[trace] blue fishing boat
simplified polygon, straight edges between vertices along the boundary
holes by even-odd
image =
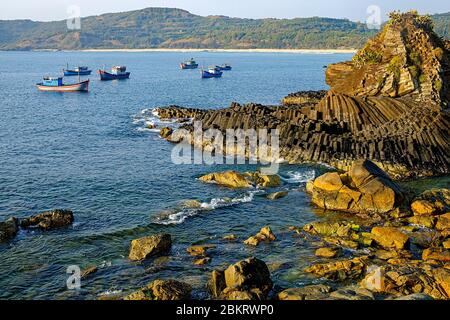
[[[203,70],[202,68],[202,78],[219,78],[221,77],[223,73],[219,68],[215,67],[210,67],[206,70]]]
[[[41,91],[60,92],[70,92],[83,91],[87,92],[89,90],[89,86],[90,80],[87,80],[72,84],[63,84],[63,77],[44,77],[42,82],[37,84],[37,88]]]
[[[113,66],[111,72],[108,72],[104,70],[98,70],[98,72],[102,81],[128,79],[130,75],[130,72],[127,72],[125,66]]]
[[[66,69],[63,69],[64,76],[78,76],[78,75],[82,76],[86,76],[91,74],[92,70],[89,70],[89,68],[85,66],[82,66],[76,67],[73,69],[69,69],[68,64]]]
[[[197,69],[198,67],[198,63],[192,58],[189,60],[185,61],[181,63],[180,64],[180,68],[183,69]]]
[[[224,64],[219,67],[221,71],[231,71],[232,69],[231,65],[227,64]]]

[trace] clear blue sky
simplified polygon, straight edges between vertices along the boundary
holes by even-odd
[[[206,15],[218,14],[236,17],[259,18],[271,17],[276,18],[285,18],[319,16],[343,18],[348,18],[352,20],[365,21],[367,16],[366,9],[371,5],[376,5],[380,7],[384,19],[386,13],[396,9],[403,10],[416,9],[423,13],[437,13],[450,11],[450,1],[446,0],[312,0],[11,0],[2,0],[0,12],[0,19],[30,19],[44,21],[65,19],[67,15],[67,7],[71,5],[78,5],[81,9],[81,16],[97,15],[103,13],[125,11],[155,6],[162,7],[175,7],[185,9],[195,14]]]

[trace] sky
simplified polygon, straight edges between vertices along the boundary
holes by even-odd
[[[383,21],[389,11],[416,9],[422,13],[441,13],[450,11],[450,2],[445,0],[321,0],[195,0],[16,0],[12,1],[2,0],[0,15],[0,20],[27,19],[42,21],[62,20],[69,17],[68,8],[74,5],[79,7],[81,16],[87,16],[105,13],[126,11],[151,7],[164,7],[181,8],[200,15],[222,15],[245,18],[288,18],[317,16],[339,18],[347,18],[354,21],[365,21],[374,12],[367,13],[368,8],[374,5],[379,7]]]

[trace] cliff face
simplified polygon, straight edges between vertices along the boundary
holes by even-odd
[[[372,40],[349,62],[340,63],[330,66],[327,71],[327,81],[332,89],[317,103],[317,95],[308,92],[295,94],[285,99],[286,106],[268,107],[254,104],[244,105],[234,104],[229,108],[220,110],[198,111],[173,107],[159,110],[161,116],[193,117],[202,122],[204,129],[212,128],[221,130],[232,129],[279,129],[281,157],[291,163],[314,162],[326,163],[347,171],[354,161],[360,159],[370,159],[395,178],[444,174],[450,172],[450,159],[448,98],[450,93],[448,87],[450,58],[447,45],[435,35],[428,19],[412,13],[394,15],[383,31]]]
[[[387,96],[395,98],[409,96],[424,102],[441,105],[447,108],[449,97],[448,82],[450,75],[450,62],[447,44],[434,33],[432,27],[432,21],[428,18],[412,13],[401,14],[393,13],[390,20],[379,34],[368,42],[354,57],[352,61],[331,65],[326,71],[326,80],[332,91],[353,96]]]

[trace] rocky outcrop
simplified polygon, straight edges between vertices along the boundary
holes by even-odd
[[[309,107],[313,106],[319,102],[326,96],[327,92],[328,91],[322,90],[320,91],[302,91],[290,94],[284,98],[283,99],[282,101],[283,105],[288,106],[294,106],[299,107],[297,106]]]
[[[124,296],[124,300],[161,300],[165,301],[172,300],[186,300],[191,298],[191,293],[192,289],[189,284],[174,280],[169,280],[156,280],[151,283],[147,286],[125,297]]]
[[[15,237],[19,229],[19,223],[17,219],[13,217],[5,221],[1,222],[0,223],[0,243],[5,242]]]
[[[332,280],[341,281],[349,279],[357,279],[361,277],[366,273],[367,263],[367,257],[358,257],[350,260],[344,260],[322,264],[316,264],[309,267],[305,269],[305,272],[312,273],[318,276],[326,278]]]
[[[261,229],[256,235],[251,237],[244,241],[244,244],[253,246],[257,246],[262,242],[276,241],[276,237],[269,226],[266,226]]]
[[[386,248],[393,248],[399,250],[404,249],[409,243],[409,237],[404,233],[398,229],[393,227],[374,227],[371,232],[371,236],[377,243]]]
[[[143,260],[156,255],[167,253],[171,248],[172,243],[170,234],[159,234],[134,240],[131,243],[129,254],[129,259],[134,261],[138,261]]]
[[[327,173],[315,179],[309,187],[308,185],[308,190],[312,195],[312,202],[318,206],[325,209],[362,213],[374,213],[383,214],[388,213],[397,208],[401,205],[404,198],[400,187],[391,180],[389,176],[373,163],[369,161],[355,161],[349,171],[343,175],[336,172]]]
[[[411,205],[411,209],[414,214],[419,216],[424,215],[437,215],[445,213],[450,211],[450,189],[433,189],[425,192],[420,195],[413,201]]]
[[[180,110],[182,116],[187,113],[202,124],[203,130],[216,129],[225,133],[227,129],[259,129],[278,130],[280,135],[280,151],[279,158],[291,163],[317,162],[330,164],[341,170],[348,170],[356,159],[370,159],[396,179],[418,176],[445,174],[450,171],[450,142],[447,135],[450,122],[448,110],[450,62],[449,52],[445,45],[434,33],[424,18],[412,13],[394,16],[377,37],[372,40],[356,55],[353,61],[332,65],[327,70],[327,81],[332,89],[316,104],[311,102],[310,94],[299,94],[301,104],[286,106],[264,106],[256,104],[240,105],[234,102],[229,108],[218,110]],[[232,150],[233,155],[249,156],[249,149],[244,150]],[[186,124],[183,128],[193,132],[193,124]],[[190,141],[201,149],[206,145]],[[219,147],[217,152],[226,152],[226,147]],[[176,115],[170,106],[168,115]]]
[[[272,288],[273,284],[270,278],[270,273],[266,264],[262,261],[256,258],[248,258],[250,259],[243,260],[231,265],[224,271],[213,271],[209,285],[210,291],[214,297],[229,300],[261,300],[265,299]]]
[[[299,288],[291,288],[284,290],[278,294],[278,299],[281,300],[320,300],[328,298],[329,294],[331,291],[331,287],[321,284],[319,285],[312,285]]]
[[[240,188],[261,187],[265,188],[276,187],[281,184],[281,180],[279,176],[275,175],[265,175],[258,172],[251,172],[241,173],[234,171],[225,171],[227,172],[213,173],[203,176],[199,178],[200,181],[209,183],[213,183],[231,188]]]
[[[38,214],[21,220],[20,222],[20,226],[25,229],[33,227],[36,227],[43,230],[49,230],[59,228],[66,227],[72,224],[74,220],[73,212],[69,210],[52,210],[54,211],[49,211]]]

